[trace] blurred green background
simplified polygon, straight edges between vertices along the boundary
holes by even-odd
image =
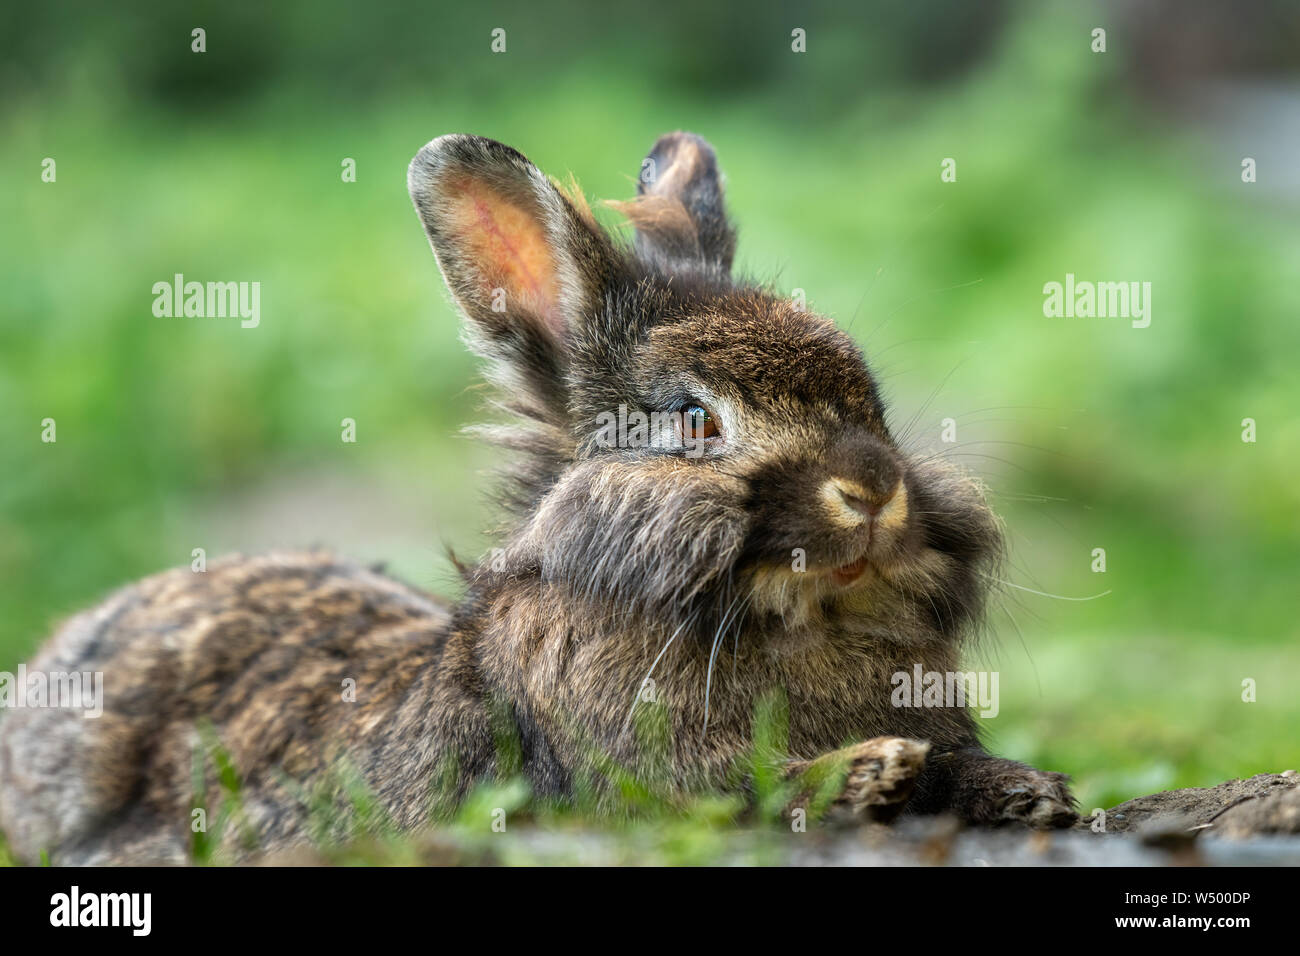
[[[986,478],[1013,543],[1008,582],[1083,602],[1006,591],[971,662],[1001,670],[1002,714],[985,725],[998,751],[1073,774],[1085,810],[1169,786],[1202,784],[1300,765],[1300,629],[1295,618],[1299,545],[1300,176],[1300,32],[1286,4],[1059,5],[963,2],[713,6],[682,2],[590,9],[575,3],[356,5],[296,1],[262,5],[10,4],[0,16],[0,460],[0,670],[16,667],[60,619],[127,581],[206,553],[322,544],[389,567],[415,585],[455,593],[445,546],[476,556],[492,518],[481,493],[493,454],[457,432],[480,415],[482,391],[405,190],[405,166],[419,146],[441,132],[470,131],[505,141],[594,198],[628,198],[642,157],[659,133],[685,127],[711,139],[724,166],[743,271],[807,296],[863,342],[916,446],[942,450]],[[261,282],[261,327],[243,330],[236,319],[155,318],[151,287],[180,271],[189,279]],[[1070,272],[1085,280],[1152,282],[1152,321],[1044,318],[1042,286]],[[357,420],[357,443],[340,442],[340,420]],[[1241,159],[1257,160],[1258,183],[1242,183]],[[207,53],[190,52],[192,28],[206,29]],[[791,52],[792,28],[807,30],[807,53]],[[1092,53],[1092,28],[1107,29],[1107,52]],[[939,442],[945,418],[956,421],[958,444]],[[57,443],[41,442],[42,419],[57,420]],[[490,52],[491,30],[506,29],[506,53]],[[956,159],[957,182],[940,182],[940,162]],[[1257,421],[1258,442],[1242,442],[1242,419]],[[341,181],[343,159],[356,159],[357,182]],[[1093,573],[1093,548],[1106,549],[1107,572]],[[1257,681],[1257,701],[1242,702],[1242,680]],[[57,181],[41,181],[44,158],[57,161]]]

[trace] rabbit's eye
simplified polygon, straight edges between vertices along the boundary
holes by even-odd
[[[697,404],[686,405],[682,410],[682,421],[684,437],[699,438],[709,438],[718,435],[718,427],[714,417],[704,406]]]

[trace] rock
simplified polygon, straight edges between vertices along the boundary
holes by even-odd
[[[1106,812],[1105,829],[1106,834],[1141,833],[1159,842],[1161,833],[1167,835],[1176,829],[1194,833],[1203,833],[1209,830],[1238,837],[1261,833],[1300,833],[1300,823],[1296,821],[1299,777],[1292,771],[1284,774],[1260,774],[1248,779],[1236,779],[1208,788],[1191,788],[1161,792],[1127,801]],[[1076,829],[1090,829],[1093,818],[1084,818],[1076,825]],[[1257,804],[1250,813],[1238,809],[1248,804]],[[1232,822],[1231,830],[1226,829],[1226,822]],[[1279,804],[1284,798],[1290,802]]]
[[[1300,785],[1289,788],[1274,788],[1255,797],[1247,797],[1229,806],[1213,823],[1208,831],[1227,838],[1236,839],[1261,834],[1300,834]]]

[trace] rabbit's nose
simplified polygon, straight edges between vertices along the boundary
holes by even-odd
[[[837,477],[831,477],[823,487],[823,496],[831,506],[837,522],[851,527],[877,519],[886,508],[895,500],[902,485],[901,480],[896,480],[887,491],[881,492],[858,483]]]

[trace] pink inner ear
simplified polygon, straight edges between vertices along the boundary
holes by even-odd
[[[452,186],[456,196],[455,231],[462,237],[471,266],[476,272],[481,296],[490,306],[494,298],[494,289],[505,290],[505,317],[524,313],[542,319],[557,337],[565,333],[565,323],[560,303],[556,258],[544,228],[537,216],[478,181],[466,178]]]

